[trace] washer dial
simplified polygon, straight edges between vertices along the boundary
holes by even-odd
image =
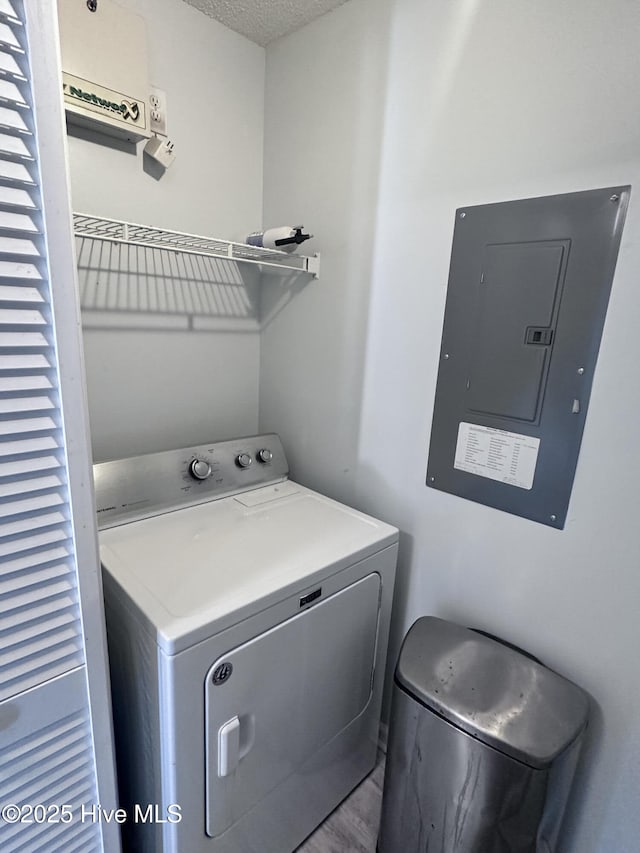
[[[241,468],[245,469],[249,467],[252,463],[252,457],[247,453],[240,453],[236,458],[236,464]]]
[[[189,472],[196,480],[206,480],[211,475],[212,471],[210,464],[205,460],[196,458],[189,464]]]
[[[258,460],[262,463],[267,464],[271,462],[273,458],[272,452],[267,448],[263,448],[258,451]]]

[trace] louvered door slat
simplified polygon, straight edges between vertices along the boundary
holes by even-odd
[[[33,210],[37,210],[37,206],[28,190],[16,187],[4,186],[0,185],[0,206],[10,209],[17,209],[27,212]],[[5,132],[8,129],[4,127]]]
[[[5,21],[7,18],[9,23],[22,27],[23,25],[23,21],[16,11],[14,4],[9,0],[0,0],[0,14]]]
[[[37,784],[31,784],[22,788],[17,799],[18,803],[30,803],[40,795],[36,801],[43,804],[52,803],[71,803],[75,800],[84,800],[89,790],[87,784],[91,763],[87,761],[60,776],[54,785],[47,787],[39,788]],[[29,825],[26,833],[31,845],[31,853],[35,850],[45,852],[56,851],[60,848],[47,846],[56,837],[55,824],[46,825],[33,823]],[[10,839],[12,834],[19,837],[20,842],[24,841],[25,832],[24,827],[21,832],[10,831],[6,834]],[[21,845],[11,849],[22,850]]]
[[[64,523],[66,519],[63,512],[47,513],[32,515],[0,525],[0,537],[10,536],[14,536],[24,531],[36,529]]]
[[[36,265],[28,263],[20,263],[13,261],[6,261],[2,260],[0,263],[0,276],[7,284],[11,280],[41,280],[43,277]]]
[[[29,840],[12,847],[12,853],[32,853],[36,850],[40,853],[50,853],[71,853],[72,848],[68,847],[71,837],[75,843],[73,849],[82,853],[94,853],[100,849],[95,825],[92,829],[89,822],[81,823],[79,818],[76,824],[66,824],[32,825],[28,831]],[[87,802],[88,798],[88,790],[80,784],[76,784],[73,788],[61,792],[60,796]]]
[[[75,580],[72,569],[67,563],[61,562],[45,568],[35,566],[31,572],[22,574],[21,579],[14,576],[0,578],[0,594],[3,598],[0,607],[0,614],[4,608],[8,611],[16,607],[27,607],[35,602],[61,592],[67,592],[75,590]]]
[[[10,182],[14,182],[25,185],[34,186],[35,182],[26,166],[22,163],[11,160],[5,158],[0,161],[0,179]],[[2,82],[0,79],[0,91],[2,88]]]
[[[21,478],[8,483],[0,483],[0,500],[7,496],[19,495],[30,492],[54,488],[57,488],[63,485],[63,481],[58,475],[49,475],[51,476],[41,477]]]
[[[25,79],[22,73],[14,55],[10,52],[3,48],[0,51],[0,71],[11,79],[23,81]]]
[[[62,466],[60,461],[55,455],[37,455],[25,460],[6,462],[0,462],[0,478],[17,475],[25,475],[33,472],[50,470]]]
[[[11,495],[5,496],[5,500],[0,502],[0,537],[8,537],[21,528],[17,526],[27,516],[34,520],[33,530],[37,526],[43,526],[44,522],[36,522],[40,518],[66,518],[64,509],[66,505],[63,498],[57,491],[17,498]],[[23,491],[29,491],[25,481],[21,480],[16,483],[8,484],[3,484],[5,489],[15,485]],[[55,506],[60,508],[57,513],[50,512]],[[37,491],[37,486],[34,486],[34,491]]]
[[[43,795],[48,800],[53,796],[57,798],[52,802],[68,802],[64,797],[70,792],[81,792],[85,789],[87,772],[91,764],[86,755],[84,758],[67,763],[63,762],[53,763],[53,767],[48,771],[57,771],[57,779],[53,785],[44,778],[40,772],[41,768],[39,764],[31,768],[31,779],[18,790],[18,798],[24,802],[40,802]]]
[[[10,634],[5,628],[5,636],[0,626],[0,645],[4,648],[9,649],[13,646],[17,646],[35,636],[44,636],[55,630],[74,624],[74,613],[67,610],[56,610],[55,612],[43,614],[39,619],[33,619],[27,623],[23,621],[20,626],[12,629]],[[0,661],[2,658],[2,653],[0,653]]]
[[[0,152],[5,155],[5,158],[16,158],[21,161],[29,163],[33,163],[33,158],[29,152],[29,150],[20,136],[12,136],[7,133],[0,133]],[[0,74],[2,74],[2,54],[0,54]]]
[[[49,731],[40,731],[36,733],[25,743],[14,744],[4,750],[0,758],[0,779],[7,779],[10,774],[10,769],[18,764],[22,765],[21,772],[28,767],[37,764],[41,758],[57,751],[60,744],[73,743],[82,737],[83,723],[81,718],[73,717],[61,721],[56,727],[56,737],[52,739]]]
[[[4,285],[0,285],[0,303],[12,302],[35,303],[42,303],[44,300],[39,290],[33,287]]]
[[[67,548],[63,546],[58,546],[51,548],[46,548],[30,554],[18,556],[12,559],[4,560],[0,566],[0,592],[3,588],[10,589],[21,589],[21,584],[29,584],[32,570],[39,569],[49,563],[56,563],[56,567],[60,565],[68,565],[64,562],[69,555]],[[16,573],[23,573],[21,578],[17,577],[9,578]],[[51,574],[54,569],[45,569]]]
[[[16,500],[5,503],[0,503],[0,518],[12,516],[24,513],[33,512],[37,510],[47,509],[57,505],[65,505],[64,498],[57,493],[50,494],[33,497],[22,500]]]
[[[5,435],[12,435],[23,434],[31,432],[39,432],[51,430],[55,430],[57,425],[52,417],[25,417],[25,418],[14,420],[0,420],[0,436]]]
[[[57,626],[44,635],[37,633],[35,628],[29,636],[28,641],[22,641],[13,645],[6,645],[0,655],[0,673],[3,673],[3,681],[16,677],[27,667],[29,670],[38,668],[49,660],[59,660],[77,647],[78,630],[74,630],[73,625]]]
[[[0,0],[0,14],[6,17],[11,19],[11,21],[19,25],[22,25],[22,21],[16,12],[15,8],[11,0]]]
[[[44,326],[48,325],[47,319],[41,311],[32,309],[31,310],[23,309],[0,308],[0,324],[13,326],[18,325],[37,325]]]
[[[64,841],[64,849],[65,853],[95,853],[102,849],[99,844],[96,834],[95,827],[92,828],[90,824],[80,824],[78,828],[74,830],[74,842],[76,843],[71,844],[69,838],[70,834],[65,834]],[[52,838],[53,842],[62,832],[58,832]],[[26,853],[25,849],[17,851],[17,853]]]
[[[39,332],[4,332],[0,331],[0,349],[32,349],[46,347],[47,343],[45,335]]]
[[[33,217],[31,216],[13,211],[0,210],[0,229],[11,232],[19,231],[25,233],[37,234],[41,233],[39,228]]]
[[[60,448],[61,444],[56,435],[49,435],[45,436],[31,437],[28,439],[17,439],[9,441],[0,441],[0,458],[44,450],[52,450]]]
[[[40,369],[44,368],[47,369],[52,366],[46,356],[41,354],[23,354],[19,355],[0,355],[0,371],[18,371]]]
[[[45,374],[27,374],[22,373],[11,376],[0,375],[0,393],[9,391],[14,392],[26,391],[40,389],[51,389],[53,385],[50,378]]]
[[[5,79],[0,79],[0,99],[13,105],[24,108],[28,108],[28,105],[22,96],[20,91],[16,84],[9,80]]]
[[[19,663],[10,666],[0,667],[0,701],[4,701],[18,692],[22,692],[42,683],[46,679],[53,678],[81,664],[83,660],[82,649],[78,642],[68,641],[61,645],[57,645],[34,657],[21,659]]]
[[[0,788],[0,797],[6,797],[11,786],[17,794],[34,802],[40,802],[37,798],[48,785],[48,776],[63,769],[66,776],[60,779],[74,785],[80,780],[77,775],[77,770],[86,768],[87,758],[82,736],[85,732],[76,729],[75,737],[62,738],[55,744],[47,744],[48,749],[40,749],[37,754],[37,765],[33,764],[33,756],[29,756],[27,760],[13,762],[9,769],[11,774]],[[25,784],[25,777],[31,777],[30,781]]]
[[[41,590],[42,602],[39,606],[34,605],[33,594],[16,596],[12,599],[8,599],[0,610],[0,631],[21,627],[25,622],[26,607],[28,607],[28,616],[34,619],[48,615],[52,609],[57,612],[72,611],[75,605],[73,597],[68,594],[69,584],[66,589],[63,583],[46,586]],[[62,590],[62,594],[55,595],[51,594],[56,590]],[[16,607],[12,611],[8,609],[12,604]],[[17,604],[24,605],[25,609],[21,607]]]
[[[42,411],[56,408],[56,402],[48,395],[44,394],[39,396],[23,397],[12,397],[4,398],[0,395],[0,414],[7,412],[15,412]],[[0,342],[4,339],[0,333]],[[0,476],[2,476],[1,465],[0,467]],[[34,339],[38,336],[33,335]]]
[[[10,554],[16,554],[25,551],[31,551],[45,545],[66,540],[69,536],[64,529],[55,529],[48,532],[30,535],[13,539],[9,542],[0,544],[0,557]],[[71,552],[66,550],[65,555]]]
[[[21,110],[8,108],[5,106],[0,106],[0,125],[6,129],[23,134],[30,134],[29,129],[25,122],[25,118]],[[3,43],[0,40],[0,45]]]
[[[86,733],[81,730],[77,739],[71,747],[67,747],[66,754],[54,755],[49,761],[39,762],[33,768],[33,778],[26,791],[27,796],[41,801],[43,796],[49,796],[53,793],[56,798],[56,802],[68,802],[66,796],[73,796],[86,791],[87,772],[90,767],[90,757],[86,752],[86,744],[79,740]],[[52,787],[50,783],[51,776],[57,777],[56,782]]]
[[[37,511],[48,510],[53,507],[66,505],[63,497],[58,492],[50,493],[17,500],[11,500],[0,503],[0,519],[2,519],[2,525],[13,524],[14,518],[9,523],[5,520],[15,516],[29,513],[34,515]],[[19,543],[16,543],[15,551],[26,550],[26,547],[21,547]],[[6,532],[1,535],[8,535]],[[36,547],[30,545],[27,547]]]
[[[19,38],[19,33],[21,29],[21,22],[18,17],[14,22],[10,22],[5,19],[0,24],[0,44],[15,54],[23,55],[25,52]]]
[[[7,80],[18,83],[24,83],[26,78],[21,73],[19,67],[13,58],[9,56],[6,52],[0,50],[0,77]]]
[[[87,748],[91,735],[86,712],[72,715],[32,733],[0,751],[0,795],[3,802],[14,802],[19,805],[38,803],[45,805],[68,803],[74,815],[79,815],[82,805],[89,806],[95,801],[93,765]],[[3,825],[0,830],[4,849],[16,853],[42,851],[69,851],[74,848],[86,852],[100,850],[99,825],[89,822],[82,823],[79,819],[69,824],[23,824]]]
[[[69,844],[65,837],[65,853],[96,853],[100,849],[97,845],[95,837],[95,831],[88,827],[86,831],[78,835],[74,844]],[[18,853],[22,853],[20,850]]]
[[[0,242],[3,244],[3,253],[10,255],[20,255],[32,257],[39,257],[40,253],[37,247],[31,240],[3,237]],[[10,164],[15,167],[18,164]],[[0,180],[3,177],[0,173]]]

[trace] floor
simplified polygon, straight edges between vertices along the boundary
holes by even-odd
[[[375,853],[379,825],[384,769],[384,754],[380,753],[378,763],[373,771],[352,793],[297,850],[296,853]]]

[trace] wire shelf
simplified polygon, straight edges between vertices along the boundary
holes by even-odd
[[[110,242],[120,243],[181,253],[226,259],[289,272],[294,271],[308,273],[319,278],[319,255],[309,256],[290,254],[276,250],[258,248],[250,245],[163,229],[83,214],[73,213],[75,236]]]

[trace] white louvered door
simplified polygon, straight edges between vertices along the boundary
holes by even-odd
[[[94,821],[88,807],[99,803],[107,809],[116,805],[100,586],[93,509],[73,249],[66,175],[55,3],[50,0],[0,0],[0,849],[5,853],[118,851],[117,828]],[[1,808],[13,804],[22,809],[22,821],[3,820]],[[70,821],[52,808],[30,813],[27,806],[69,806]]]

